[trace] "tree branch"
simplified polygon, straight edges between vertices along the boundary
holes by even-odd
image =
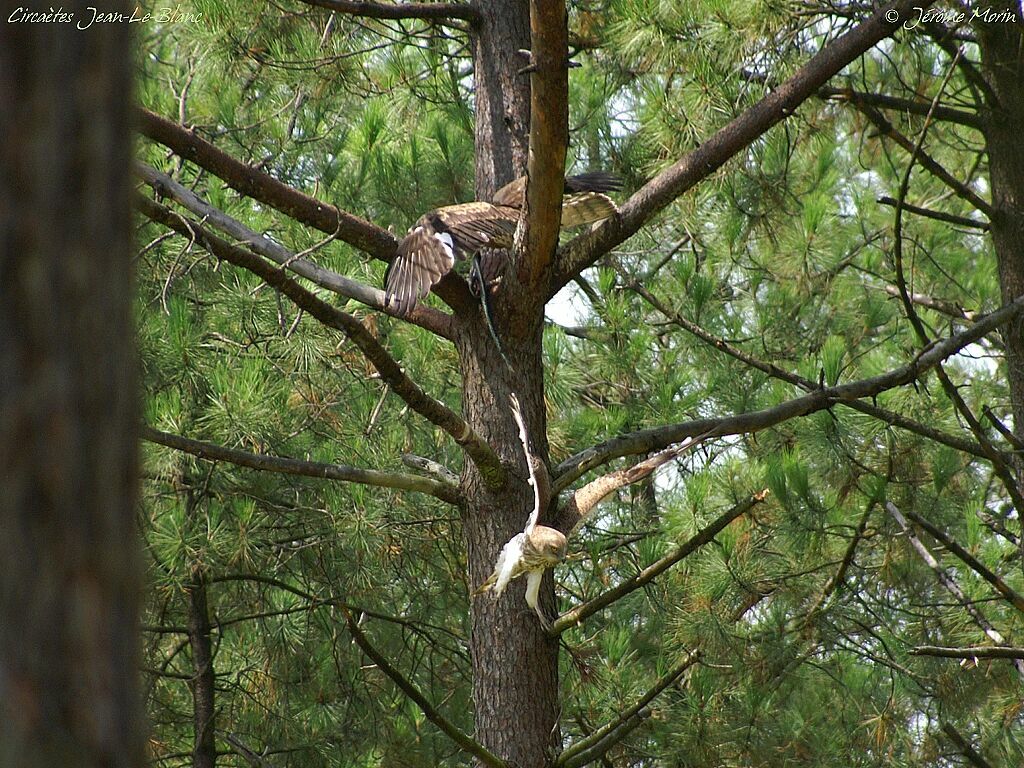
[[[987,218],[991,220],[994,214],[991,204],[986,201],[965,184],[957,179],[929,155],[919,149],[915,150],[915,143],[901,133],[877,110],[866,104],[855,104],[856,108],[875,125],[880,134],[889,138],[906,151],[914,155],[921,166],[951,189],[956,195],[984,213]]]
[[[999,576],[990,570],[976,558],[936,525],[909,510],[903,514],[926,531],[946,548],[951,553],[991,585],[1002,596],[1019,611],[1024,612],[1024,598],[1014,590]]]
[[[486,482],[496,488],[504,485],[505,469],[489,445],[475,433],[465,420],[442,403],[429,396],[401,370],[398,364],[383,347],[355,317],[325,302],[287,276],[285,272],[252,253],[233,246],[198,226],[188,222],[166,207],[140,196],[137,203],[144,214],[155,221],[190,232],[218,257],[252,272],[285,295],[321,323],[342,332],[363,352],[394,392],[413,410],[452,436],[479,468]]]
[[[529,266],[525,281],[529,285],[536,285],[546,271],[557,246],[560,226],[565,160],[568,143],[568,39],[566,3],[561,0],[530,0],[531,54],[531,98],[529,151],[527,165],[528,179],[521,237],[517,237],[517,252],[521,246],[527,257],[519,263]]]
[[[919,656],[931,656],[949,658],[962,658],[966,659],[979,658],[1014,659],[1024,659],[1024,648],[1016,647],[994,646],[948,647],[924,645],[911,648],[909,654]]]
[[[953,743],[975,768],[993,768],[982,755],[973,748],[956,729],[952,724],[947,722],[942,725],[942,730]]]
[[[397,313],[386,305],[384,292],[324,268],[298,256],[265,236],[255,232],[205,201],[193,192],[174,180],[170,176],[142,163],[136,163],[136,169],[142,179],[160,195],[167,195],[191,212],[257,253],[322,287],[396,317]],[[421,304],[401,318],[450,340],[454,337],[451,317]]]
[[[675,324],[724,353],[774,378],[790,383],[808,392],[816,391],[819,385],[815,382],[749,355],[723,339],[712,334],[702,327],[667,307],[638,282],[627,286],[646,300],[654,308]],[[983,459],[989,459],[989,454],[978,444],[954,435],[949,434],[868,402],[859,400],[840,403],[844,406],[871,416],[891,426],[896,426],[940,443]],[[961,310],[960,317],[974,321],[979,317],[978,313]],[[898,289],[893,289],[898,296]]]
[[[970,218],[924,208],[904,202],[902,207],[906,211],[923,217],[948,223],[958,226],[978,229],[989,232],[991,225],[987,222],[980,221]],[[883,196],[876,201],[881,205],[894,206],[898,203],[893,197]]]
[[[409,19],[421,19],[443,23],[447,20],[457,19],[476,24],[480,19],[479,11],[473,6],[467,3],[430,3],[410,2],[396,3],[338,0],[301,0],[306,4],[327,9],[344,15],[355,15],[367,18],[396,20]]]
[[[939,582],[957,601],[989,639],[998,645],[1003,646],[1007,644],[1002,635],[969,599],[949,573],[944,570],[941,565],[915,533],[900,510],[889,500],[883,504],[887,512],[895,519],[914,549],[926,564],[935,574]],[[1019,675],[1024,678],[1024,661],[1015,660],[1014,665]]]
[[[450,484],[413,475],[364,469],[340,464],[331,464],[251,453],[160,431],[148,426],[141,426],[140,435],[144,440],[187,453],[205,460],[222,461],[257,470],[342,481],[425,493],[454,505],[459,505],[461,498],[458,488]]]
[[[622,206],[620,216],[608,220],[568,243],[559,253],[548,293],[549,298],[576,274],[593,263],[602,255],[634,234],[657,213],[682,194],[713,173],[741,150],[785,118],[843,68],[883,39],[897,31],[904,20],[917,16],[914,7],[929,7],[929,0],[901,0],[880,8],[873,16],[824,47],[790,78],[752,107],[711,136],[707,141],[642,187]],[[896,21],[886,20],[891,10]]]
[[[923,116],[928,114],[931,106],[930,102],[894,97],[889,95],[858,92],[850,88],[826,87],[819,89],[818,94],[822,99],[861,105],[861,104]],[[943,106],[936,106],[932,116],[936,119],[955,123],[981,130],[983,121],[977,114]]]
[[[560,510],[558,523],[556,527],[567,532],[567,536],[578,527],[601,501],[614,491],[637,482],[647,477],[659,467],[700,443],[702,439],[698,438],[684,440],[680,445],[671,447],[633,466],[603,475],[591,481],[574,492],[564,510]],[[556,484],[553,491],[558,492],[563,489]]]
[[[808,394],[762,410],[725,417],[701,419],[637,431],[611,439],[571,456],[556,467],[553,474],[556,486],[563,487],[592,469],[618,457],[648,452],[696,436],[714,437],[760,431],[795,417],[808,415],[840,403],[849,405],[853,402],[914,381],[942,361],[1019,315],[1024,309],[1024,295],[985,316],[969,328],[932,345],[907,364],[884,374],[839,385],[820,388]]]
[[[651,712],[648,705],[667,688],[678,680],[700,657],[700,651],[693,651],[660,678],[655,683],[634,705],[621,712],[616,719],[600,727],[588,736],[574,743],[563,752],[554,763],[555,768],[578,768],[596,760],[624,738],[650,716]]]
[[[896,282],[906,315],[917,337],[925,348],[932,343],[925,327],[916,312],[908,287],[903,267],[902,213],[911,175],[915,162],[924,158],[922,148],[931,120],[930,112],[910,153],[909,162],[901,180],[895,209],[893,254]],[[981,424],[961,396],[958,389],[951,381],[940,362],[936,367],[936,375],[947,397],[966,422],[980,445],[986,452],[996,475],[1000,478],[1016,510],[1024,510],[1024,496],[1013,473],[1007,465],[1000,452],[989,440]],[[933,102],[933,109],[962,54],[958,51]]]
[[[192,131],[144,109],[137,111],[139,129],[144,135],[214,174],[240,193],[257,200],[307,225],[338,238],[382,261],[389,262],[396,251],[398,241],[391,233],[369,222],[305,194],[239,161]]]
[[[397,687],[418,706],[427,718],[460,747],[474,756],[484,764],[493,768],[510,768],[503,760],[490,752],[483,746],[461,731],[435,709],[412,683],[407,679],[382,655],[372,646],[348,610],[342,610],[350,633],[358,646]]]
[[[563,614],[554,621],[548,631],[549,636],[556,637],[572,626],[580,624],[587,618],[635,590],[643,586],[710,541],[733,521],[747,512],[767,497],[769,491],[765,489],[755,494],[731,508],[685,542],[671,549],[668,554],[649,566],[633,577],[608,590],[589,601]]]

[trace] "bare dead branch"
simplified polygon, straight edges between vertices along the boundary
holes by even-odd
[[[554,621],[548,631],[549,636],[556,637],[570,627],[581,624],[584,620],[621,598],[646,584],[712,540],[734,520],[746,513],[766,498],[769,492],[764,489],[732,507],[684,543],[673,548],[663,557],[643,570],[635,576],[610,589],[587,602],[563,614]]]
[[[166,174],[142,163],[136,163],[138,175],[159,194],[169,196],[189,211],[259,254],[320,286],[370,307],[397,317],[397,313],[386,305],[384,292],[347,277],[302,258],[265,236],[255,232],[210,204]],[[454,337],[450,317],[429,307],[417,305],[416,310],[400,317],[450,340]]]
[[[579,768],[597,759],[622,740],[650,716],[651,711],[648,705],[666,689],[677,681],[700,657],[700,651],[693,651],[658,679],[655,683],[635,704],[621,712],[616,719],[598,728],[587,737],[576,742],[563,751],[554,764],[557,768]]]
[[[349,631],[356,643],[387,677],[391,679],[400,690],[418,706],[425,716],[462,749],[474,756],[484,764],[493,768],[509,768],[505,762],[459,729],[436,710],[410,681],[380,653],[373,647],[348,610],[343,610]]]
[[[160,431],[148,426],[141,426],[140,436],[145,440],[212,461],[224,461],[235,465],[258,470],[348,482],[425,493],[452,504],[459,504],[460,496],[457,486],[439,481],[412,475],[365,469],[339,464],[330,464],[247,452]]]
[[[419,470],[432,475],[437,478],[440,482],[457,488],[459,484],[459,479],[458,475],[440,463],[430,459],[407,453],[403,453],[400,457],[403,463],[410,468]]]
[[[506,471],[489,445],[475,433],[465,420],[445,405],[427,394],[401,370],[398,364],[357,318],[325,302],[287,276],[284,271],[252,253],[233,246],[198,226],[184,221],[180,216],[167,208],[140,196],[137,201],[140,210],[151,219],[192,233],[219,258],[253,272],[320,322],[345,334],[371,362],[391,389],[416,412],[452,436],[479,468],[485,481],[497,488],[504,484]]]
[[[580,452],[562,462],[553,472],[555,487],[563,487],[585,473],[615,458],[657,450],[690,437],[701,436],[714,437],[760,431],[790,419],[819,411],[840,403],[847,404],[914,381],[942,361],[1018,316],[1024,309],[1024,295],[985,316],[969,328],[932,345],[908,363],[884,374],[839,385],[819,388],[815,391],[762,410],[725,417],[701,419],[642,430],[616,437]]]
[[[564,527],[568,535],[586,520],[601,501],[614,491],[637,482],[647,477],[659,467],[697,445],[701,442],[701,437],[685,439],[680,445],[670,447],[635,465],[600,476],[573,492],[564,511],[560,512],[559,525]]]
[[[409,19],[420,19],[443,23],[447,20],[457,19],[476,24],[479,20],[479,11],[470,3],[433,3],[411,2],[395,3],[341,0],[301,0],[306,4],[327,9],[342,14],[359,16],[367,18],[396,20]]]
[[[977,658],[1024,659],[1024,648],[1017,647],[985,646],[955,647],[931,646],[926,645],[913,648],[908,652],[912,655],[970,659]]]
[[[620,216],[606,221],[589,232],[577,237],[560,250],[548,292],[549,299],[576,274],[635,233],[657,213],[682,194],[713,173],[744,148],[772,127],[792,114],[802,102],[814,95],[830,78],[881,40],[896,32],[903,21],[916,16],[915,7],[927,8],[931,1],[901,0],[878,9],[874,15],[824,47],[790,78],[752,107],[711,136],[698,148],[661,173],[641,188],[622,206]]]
[[[225,733],[224,738],[232,747],[235,753],[242,757],[245,761],[255,768],[274,768],[273,763],[246,745],[237,734],[231,733]]]

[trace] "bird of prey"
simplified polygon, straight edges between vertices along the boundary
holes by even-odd
[[[385,304],[393,306],[398,315],[406,315],[454,266],[457,259],[465,259],[485,247],[500,249],[510,249],[524,202],[526,179],[525,175],[499,189],[490,203],[478,201],[438,208],[422,216],[400,243],[385,278]],[[619,210],[614,202],[604,193],[622,188],[618,177],[604,172],[594,172],[568,177],[565,181],[561,226],[565,228],[598,221],[611,217]]]
[[[478,595],[490,590],[496,600],[512,580],[525,573],[527,577],[526,602],[537,614],[545,628],[551,625],[539,606],[539,591],[544,571],[562,561],[566,557],[567,543],[566,536],[556,529],[537,524],[543,504],[548,500],[543,499],[534,460],[529,451],[527,434],[517,397],[513,393],[510,397],[513,415],[516,420],[530,471],[529,483],[534,489],[534,507],[524,530],[517,534],[504,545],[497,559],[493,573],[473,594]]]

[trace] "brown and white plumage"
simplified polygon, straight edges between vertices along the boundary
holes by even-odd
[[[525,176],[502,187],[490,202],[473,202],[439,208],[421,217],[400,243],[385,279],[385,300],[401,315],[407,314],[454,265],[456,260],[464,258],[484,248],[510,249],[523,204],[526,185]],[[618,208],[604,193],[621,187],[618,178],[610,174],[598,172],[566,178],[561,227],[569,227],[601,220],[616,214]]]
[[[517,534],[504,545],[497,559],[494,570],[488,578],[473,594],[478,595],[490,590],[497,600],[511,581],[521,575],[527,574],[526,602],[536,613],[545,627],[549,623],[539,605],[539,591],[544,571],[562,561],[566,557],[567,541],[565,535],[556,529],[537,524],[543,504],[540,485],[529,448],[528,438],[517,397],[513,393],[510,397],[513,415],[516,420],[530,471],[529,483],[534,488],[534,506],[524,530]]]
[[[404,315],[446,274],[453,268],[455,261],[484,247],[510,248],[518,217],[518,210],[482,202],[472,202],[437,209],[421,217],[401,242],[386,275],[386,302],[394,305],[397,312]]]
[[[615,175],[605,172],[591,172],[567,177],[564,186],[560,227],[567,228],[595,222],[611,217],[619,211],[616,205],[604,192],[621,190],[621,180]],[[523,206],[526,189],[527,178],[523,175],[498,190],[492,199],[495,204],[519,209]]]

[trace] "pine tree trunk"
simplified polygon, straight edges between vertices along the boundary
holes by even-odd
[[[9,23],[0,24],[0,487],[0,759],[5,766],[51,768],[144,766],[144,740],[137,684],[138,565],[135,548],[136,412],[130,275],[130,52],[127,24],[103,24],[79,31],[73,23]]]
[[[509,294],[512,281],[505,281],[496,302],[498,332],[515,371],[509,372],[494,346],[480,309],[460,319],[459,347],[463,385],[463,412],[471,426],[494,446],[503,461],[516,469],[501,492],[492,492],[469,462],[464,472],[463,486],[468,501],[463,520],[471,585],[478,586],[491,572],[502,545],[523,529],[534,502],[523,452],[509,406],[509,393],[517,393],[535,451],[547,459],[541,350],[544,305],[538,297]],[[547,763],[558,747],[558,643],[547,638],[535,613],[524,602],[525,579],[519,579],[496,601],[488,594],[473,599],[471,640],[476,739],[516,768],[539,768]],[[476,163],[478,196],[487,197],[498,187],[526,171],[529,119],[529,77],[516,73],[530,62],[516,51],[530,48],[529,6],[527,0],[484,0],[478,4],[484,18],[475,41]],[[549,574],[541,589],[541,602],[550,616],[554,610],[553,580]],[[509,322],[514,304],[516,323]]]
[[[206,582],[200,568],[196,566],[193,570],[191,581],[186,586],[188,638],[192,655],[193,676],[190,683],[193,700],[194,742],[192,768],[214,768],[216,760],[215,725],[215,681]]]
[[[1018,23],[977,24],[985,73],[999,103],[990,105],[985,125],[986,146],[989,160],[992,201],[995,213],[990,227],[996,254],[1003,301],[1007,302],[1024,294],[1024,147],[1021,143],[1021,128],[1024,124],[1024,55],[1019,3],[1006,6],[1015,9]],[[1024,320],[1018,319],[1006,327],[1004,334],[1015,433],[1024,440]]]

